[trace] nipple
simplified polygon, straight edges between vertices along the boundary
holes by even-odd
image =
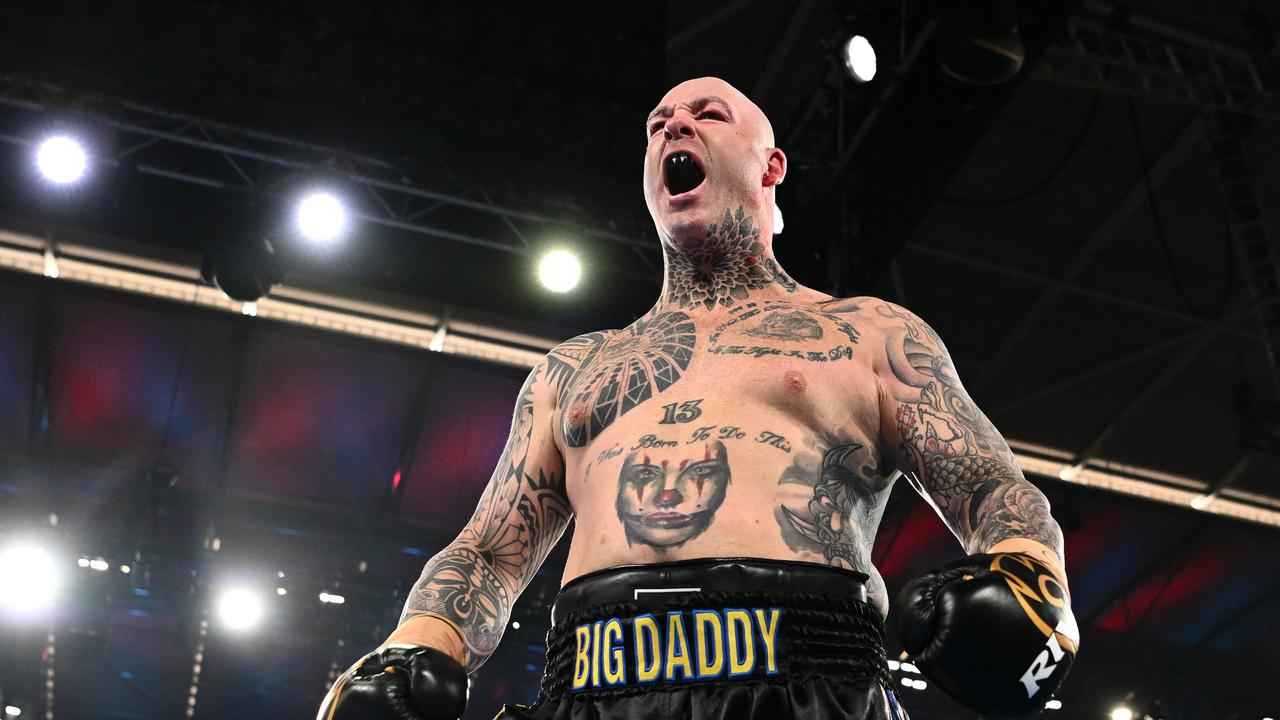
[[[796,371],[787,371],[784,375],[784,381],[790,389],[797,392],[801,392],[805,390],[807,386],[807,382],[803,375]]]

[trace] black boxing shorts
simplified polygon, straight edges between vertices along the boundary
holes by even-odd
[[[867,602],[866,574],[809,563],[751,559],[704,559],[663,564],[626,566],[594,572],[572,580],[560,591],[552,611],[553,626],[547,637],[547,664],[537,700],[531,705],[507,705],[497,717],[502,720],[648,720],[655,718],[734,719],[907,720],[893,692],[883,644],[883,622],[877,609]]]

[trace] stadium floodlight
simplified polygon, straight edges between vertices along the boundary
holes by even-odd
[[[304,237],[317,242],[329,242],[341,236],[346,227],[346,211],[341,201],[334,195],[328,192],[319,191],[308,194],[298,203],[295,217],[298,229]]]
[[[244,631],[252,628],[258,624],[262,617],[263,611],[263,603],[258,594],[246,588],[234,588],[226,591],[220,596],[217,606],[217,614],[224,627],[236,631]]]
[[[565,293],[576,287],[581,277],[581,267],[579,261],[575,255],[568,251],[559,249],[550,251],[543,255],[538,266],[538,277],[543,286],[552,292]]]
[[[1112,709],[1109,715],[1110,720],[1133,720],[1134,716],[1133,711],[1127,707],[1122,705],[1119,705]]]
[[[846,68],[851,76],[855,81],[863,83],[871,81],[875,76],[877,69],[876,53],[868,39],[861,35],[852,35],[844,46],[844,60]]]
[[[83,146],[73,138],[65,135],[57,135],[46,138],[39,144],[36,154],[36,165],[44,178],[56,184],[64,185],[76,182],[84,176],[88,164],[87,155]]]
[[[0,550],[0,607],[19,615],[31,615],[50,608],[55,600],[60,580],[56,560],[42,548],[30,543],[19,543]]]

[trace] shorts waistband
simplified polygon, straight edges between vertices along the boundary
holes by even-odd
[[[657,564],[618,566],[582,575],[565,584],[552,607],[552,624],[559,624],[566,615],[612,602],[635,602],[640,608],[660,606],[698,593],[746,591],[812,593],[867,602],[867,574],[813,563],[750,558],[705,558]]]
[[[698,684],[744,682],[787,682],[794,679],[822,677],[842,682],[868,681],[890,686],[883,642],[883,623],[878,610],[867,602],[866,574],[807,563],[749,559],[708,559],[655,565],[619,567],[593,573],[566,583],[553,608],[554,623],[547,639],[547,665],[538,701],[566,695],[612,695],[677,689]]]

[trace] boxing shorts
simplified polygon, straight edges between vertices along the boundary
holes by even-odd
[[[495,720],[647,720],[653,718],[734,719],[767,718],[907,720],[893,692],[883,644],[883,622],[877,609],[867,602],[866,574],[816,564],[754,559],[703,559],[662,564],[626,566],[597,571],[574,579],[563,587],[552,609],[552,627],[547,636],[547,664],[537,700],[531,705],[506,705]]]

